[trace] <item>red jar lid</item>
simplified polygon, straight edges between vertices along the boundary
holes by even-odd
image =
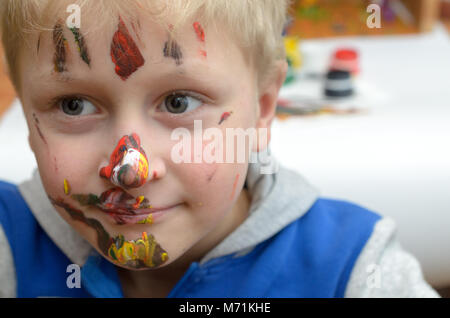
[[[340,49],[335,52],[335,57],[336,59],[349,61],[350,60],[354,60],[358,59],[358,54],[356,50],[352,49]]]
[[[359,63],[359,58],[358,53],[355,49],[347,48],[342,48],[336,50],[332,56],[329,68],[331,70],[343,70],[348,71],[355,75],[360,72]]]

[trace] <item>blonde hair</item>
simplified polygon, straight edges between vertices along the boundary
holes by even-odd
[[[286,21],[290,0],[143,0],[73,0],[69,1],[53,0],[0,0],[1,35],[7,64],[11,79],[15,87],[19,91],[19,83],[18,72],[20,52],[27,46],[32,47],[28,41],[35,32],[52,31],[57,18],[65,9],[68,4],[77,4],[87,12],[96,12],[96,28],[106,27],[105,23],[112,27],[116,27],[118,15],[129,21],[136,21],[138,13],[150,13],[153,19],[162,21],[169,16],[173,24],[168,31],[175,37],[177,29],[190,19],[197,18],[206,26],[212,23],[219,27],[223,26],[227,33],[233,37],[243,49],[249,60],[256,69],[259,81],[265,77],[277,60],[285,58],[284,44],[282,34]]]

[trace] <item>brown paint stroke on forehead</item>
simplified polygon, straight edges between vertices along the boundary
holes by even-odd
[[[180,47],[176,41],[172,40],[173,41],[166,41],[164,47],[163,51],[164,57],[169,58],[173,58],[175,61],[177,66],[178,65],[182,64],[182,61],[183,55]]]
[[[115,69],[117,76],[118,74],[123,81],[127,80],[130,75],[137,71],[140,67],[144,65],[145,61],[138,47],[133,39],[130,34],[123,20],[119,16],[119,21],[118,28],[113,37],[111,45],[111,52],[110,52],[112,60],[115,65]]]
[[[63,22],[60,18],[55,25],[53,31],[53,42],[55,47],[54,64],[54,68],[56,72],[61,73],[67,70],[66,65],[67,54],[68,48],[68,44],[67,40],[64,36],[63,27]]]

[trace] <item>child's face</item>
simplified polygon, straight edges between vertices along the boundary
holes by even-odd
[[[110,33],[84,35],[82,30],[71,30],[55,21],[55,30],[36,38],[36,46],[28,49],[21,58],[22,100],[30,131],[30,144],[35,154],[45,190],[59,214],[110,261],[127,268],[154,268],[172,262],[194,246],[220,240],[237,226],[236,222],[245,211],[240,211],[236,203],[242,195],[248,164],[242,163],[174,163],[173,156],[174,145],[180,144],[180,139],[170,139],[175,128],[184,127],[191,133],[192,140],[189,144],[194,158],[194,145],[198,140],[202,151],[212,142],[194,135],[194,120],[201,120],[203,129],[215,127],[221,130],[225,140],[225,129],[256,127],[258,120],[258,97],[255,74],[234,41],[213,29],[201,29],[201,24],[191,24],[182,28],[171,55],[167,48],[168,34],[157,23],[140,21],[139,25],[117,23],[117,27]]]

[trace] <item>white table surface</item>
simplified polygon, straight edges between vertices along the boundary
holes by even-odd
[[[313,53],[314,65],[324,64],[331,51],[339,45],[353,46],[360,51],[362,72],[357,81],[359,95],[354,102],[367,108],[367,114],[348,116],[324,116],[304,118],[291,118],[285,121],[274,121],[272,136],[272,151],[282,164],[300,172],[327,197],[349,200],[397,220],[399,238],[404,247],[418,258],[422,265],[426,279],[436,287],[450,285],[450,43],[447,32],[440,25],[431,33],[425,35],[334,39],[305,41],[302,45],[303,49]],[[26,180],[37,165],[27,142],[28,131],[20,105],[17,101],[0,121],[0,179],[16,183]],[[296,83],[283,89],[283,95],[300,93],[313,96],[318,93],[318,85]]]
[[[432,33],[418,36],[404,36],[334,39],[308,41],[304,43],[306,51],[328,56],[339,45],[356,47],[361,55],[361,74],[357,80],[359,92],[354,104],[367,108],[367,114],[344,116],[293,117],[285,121],[275,121],[273,128],[272,149],[275,156],[285,165],[299,172],[320,189],[324,196],[349,200],[394,219],[398,225],[398,236],[404,248],[413,253],[420,261],[427,280],[437,287],[450,286],[450,39],[443,26],[438,26]],[[302,95],[319,96],[319,85],[299,82],[283,89],[282,96]],[[314,64],[327,63],[326,59],[316,56]]]

